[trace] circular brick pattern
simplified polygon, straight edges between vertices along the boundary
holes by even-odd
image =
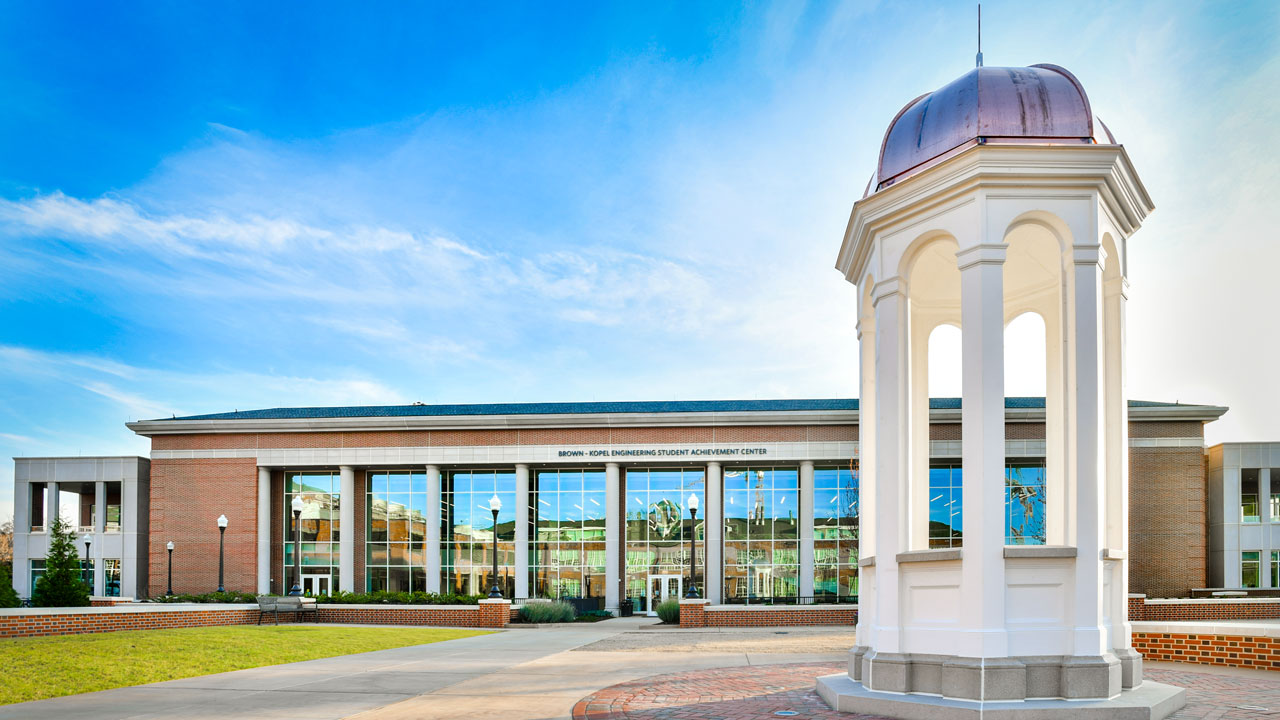
[[[831,711],[814,691],[814,677],[844,672],[843,663],[805,663],[725,668],[657,675],[605,688],[579,701],[573,709],[573,720],[760,720],[792,717],[831,720],[890,720],[882,717]],[[1188,706],[1171,717],[1180,720],[1199,718],[1242,720],[1280,714],[1280,675],[1275,679],[1211,674],[1180,670],[1148,669],[1144,675],[1152,680],[1188,688]]]

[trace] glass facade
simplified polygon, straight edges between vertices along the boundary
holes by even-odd
[[[592,469],[550,469],[533,472],[529,517],[532,524],[530,558],[530,594],[535,597],[602,597],[605,592],[605,531],[606,513],[605,471]]]
[[[929,523],[928,540],[930,549],[958,548],[962,545],[963,514],[962,497],[962,471],[960,463],[932,464],[929,473]]]
[[[494,540],[496,534],[497,546],[498,583],[506,598],[515,597],[515,522],[517,502],[514,470],[463,470],[442,473],[441,591],[462,594],[486,594],[493,582]],[[496,494],[502,503],[496,525],[490,509],[490,498]]]
[[[1009,463],[1006,469],[1006,520],[1006,545],[1043,545],[1046,541],[1045,510],[1046,494],[1046,471],[1043,462],[1023,463]]]
[[[799,506],[799,473],[796,467],[746,467],[724,469],[724,496],[723,597],[726,602],[750,602],[757,599],[790,598],[798,596],[799,550],[798,524]]]
[[[339,570],[340,510],[340,478],[338,472],[298,472],[290,471],[285,473],[283,505],[284,535],[284,589],[302,581],[294,578],[295,532],[292,505],[294,497],[302,498],[303,506],[299,521],[300,535],[301,571],[304,576],[324,575],[329,577],[330,587],[337,587]]]
[[[1241,469],[1240,474],[1241,523],[1256,523],[1260,522],[1259,493],[1259,483],[1260,469]]]
[[[1246,551],[1241,553],[1241,588],[1256,588],[1260,587],[1260,551]]]
[[[814,467],[814,594],[816,602],[835,602],[845,598],[856,598],[858,591],[858,560],[859,502],[857,465],[848,467]]]
[[[697,496],[700,508],[705,508],[705,468],[627,468],[625,478],[625,596],[631,600],[636,612],[652,611],[654,592],[650,576],[679,576],[688,579],[689,557],[689,540],[696,534],[697,545],[698,585],[702,584],[705,567],[705,541],[703,519],[700,515],[695,525],[688,515],[686,503],[691,494]]]
[[[1272,551],[1270,559],[1270,578],[1271,580],[1270,587],[1275,588],[1280,588],[1280,551]]]
[[[366,586],[369,591],[409,592],[426,590],[426,522],[428,498],[425,472],[417,471],[369,472],[368,485],[366,554]]]
[[[104,583],[105,595],[109,597],[119,597],[121,594],[121,559],[117,558],[104,558]]]

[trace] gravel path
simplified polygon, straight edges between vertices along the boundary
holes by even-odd
[[[791,629],[786,631],[686,632],[674,630],[647,630],[627,632],[577,648],[578,651],[707,653],[842,653],[854,646],[855,633],[829,630]]]

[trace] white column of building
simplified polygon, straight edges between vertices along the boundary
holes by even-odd
[[[708,462],[705,475],[704,555],[705,561],[702,576],[702,585],[703,597],[715,604],[722,603],[723,581],[723,530],[724,526],[723,505],[723,472],[720,462]]]
[[[103,534],[105,533],[106,510],[105,503],[106,498],[105,481],[95,481],[95,499],[93,513],[93,533],[95,537],[92,550],[94,558],[93,569],[93,593],[98,596],[105,596],[105,551]]]
[[[962,466],[963,546],[961,582],[962,611],[960,625],[963,640],[959,655],[970,657],[1005,657],[1008,653],[1008,637],[1005,628],[1005,539],[1004,316],[1003,267],[1006,246],[982,244],[956,253],[961,275],[962,354]]]
[[[527,464],[516,464],[515,469],[515,483],[516,507],[515,530],[515,597],[529,598],[529,529],[530,505],[533,499],[530,493],[529,468]]]
[[[1076,499],[1076,533],[1077,559],[1075,567],[1074,630],[1074,654],[1078,656],[1100,656],[1108,650],[1103,625],[1103,568],[1102,553],[1105,546],[1105,446],[1104,387],[1102,342],[1103,338],[1102,270],[1105,254],[1099,246],[1075,246],[1073,251],[1074,277],[1073,310],[1075,331],[1074,374],[1071,392],[1075,411],[1070,431],[1074,436],[1073,481],[1068,484]]]
[[[426,523],[426,564],[425,573],[428,592],[439,593],[441,589],[442,551],[441,534],[442,506],[441,475],[439,467],[435,465],[426,465],[427,512]]]
[[[47,487],[46,506],[45,510],[46,514],[46,522],[45,524],[46,532],[51,532],[54,522],[59,516],[59,484],[56,482],[48,482]]]
[[[878,525],[875,521],[876,507],[876,449],[875,348],[874,315],[871,307],[860,307],[860,315],[865,318],[859,321],[857,329],[860,346],[859,361],[860,387],[857,456],[859,465],[858,512],[858,569],[859,608],[856,641],[859,646],[867,647],[875,644],[875,624],[873,620],[877,615],[875,569],[861,565],[862,558],[875,558],[875,537]],[[861,288],[863,292],[863,303],[871,304],[868,288]]]
[[[605,603],[607,609],[615,610],[619,607],[625,580],[621,565],[621,539],[623,526],[620,471],[618,463],[606,463],[606,533],[605,537],[606,583],[606,594]]]
[[[905,507],[905,489],[909,463],[909,439],[910,422],[906,344],[907,336],[906,308],[907,296],[897,278],[881,282],[875,290],[876,342],[877,354],[875,360],[876,388],[876,500],[880,523],[875,529],[876,564],[874,633],[876,653],[901,653],[901,639],[898,593],[899,589],[899,568],[896,555],[908,549]]]
[[[266,467],[258,467],[257,500],[257,593],[268,594],[271,590],[271,470]]]
[[[340,466],[339,512],[340,517],[339,566],[339,589],[344,592],[355,592],[355,542],[358,532],[355,509],[356,504],[355,469],[350,466]]]
[[[799,565],[798,594],[803,597],[812,597],[814,593],[815,556],[814,517],[814,462],[806,460],[801,462],[799,478],[799,503]]]
[[[1108,511],[1106,547],[1119,551],[1123,560],[1117,563],[1111,576],[1112,590],[1108,614],[1112,620],[1112,648],[1127,648],[1131,646],[1131,625],[1128,621],[1128,535],[1129,529],[1128,416],[1125,386],[1124,350],[1126,346],[1125,327],[1126,281],[1119,273],[1119,257],[1109,260],[1117,265],[1105,284],[1105,326],[1106,468],[1106,504]]]
[[[28,597],[31,590],[30,578],[29,537],[31,525],[31,483],[21,475],[25,465],[19,464],[14,486],[14,505],[13,544],[12,577],[14,590],[22,597]]]

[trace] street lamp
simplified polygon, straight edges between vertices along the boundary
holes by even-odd
[[[224,585],[224,541],[225,533],[228,523],[227,517],[223,514],[218,517],[217,522],[220,534],[219,557],[218,587],[217,592],[221,593],[225,592]]]
[[[88,574],[87,584],[89,585],[91,595],[93,588],[93,577],[91,567],[91,555],[90,550],[92,539],[92,535],[86,534],[81,538],[85,545],[85,554],[84,571],[81,576]]]
[[[690,579],[689,586],[684,597],[691,599],[695,599],[699,597],[695,582],[696,576],[696,515],[699,505],[698,497],[692,493],[687,500],[691,518],[690,545]]]
[[[293,550],[294,560],[294,583],[288,594],[292,596],[299,596],[303,593],[300,585],[301,565],[300,559],[301,549],[300,516],[304,507],[304,501],[296,494],[291,504],[294,521],[294,546]]]
[[[173,542],[169,541],[166,546],[168,554],[168,588],[166,594],[167,596],[171,596],[174,594],[172,588],[172,560],[174,548],[175,547]]]
[[[497,542],[497,525],[499,512],[501,508],[501,502],[496,493],[490,498],[489,507],[493,516],[493,582],[487,597],[494,599],[501,599],[503,595],[498,583]]]

